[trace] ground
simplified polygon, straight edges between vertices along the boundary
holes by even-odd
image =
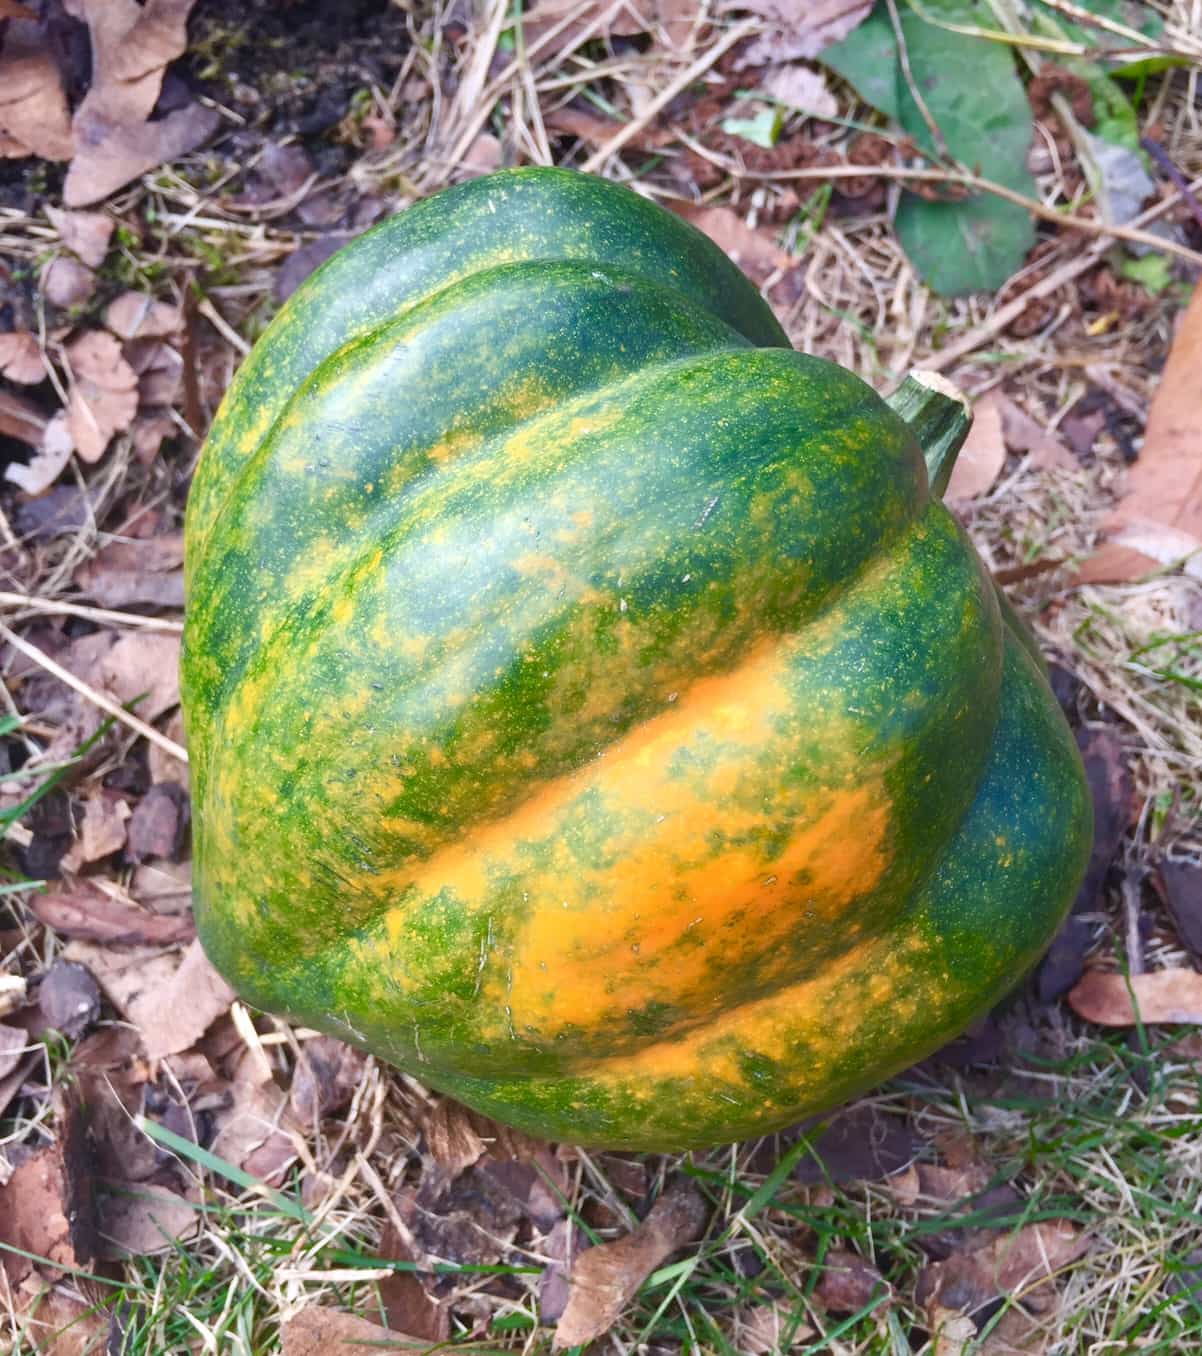
[[[1179,1354],[1202,1346],[1202,1040],[1202,882],[1199,539],[1202,313],[1188,305],[1202,261],[1199,5],[1089,5],[1109,25],[1047,50],[1048,24],[1081,17],[1059,0],[1043,16],[1003,1],[972,11],[981,61],[1003,66],[1033,129],[1022,182],[965,147],[984,110],[952,122],[937,77],[879,98],[835,48],[870,5],[540,3],[517,25],[509,5],[281,2],[0,0],[0,665],[0,789],[9,881],[0,900],[0,1330],[15,1352],[346,1352],[393,1339],[403,1349],[540,1351],[559,1346],[654,1352]],[[708,231],[762,288],[796,347],[838,361],[887,392],[914,366],[940,369],[974,400],[978,424],[948,498],[1039,639],[1089,772],[1099,839],[1074,913],[1047,960],[965,1038],[845,1110],[766,1139],[678,1157],[596,1153],[505,1132],[329,1039],[237,1004],[203,962],[188,912],[190,808],[178,690],[183,508],[204,434],[234,370],[290,292],[342,242],[424,194],[503,165],[543,162],[585,168],[638,186]],[[904,222],[925,198],[960,199],[983,179],[1018,201],[1018,259],[1005,277],[952,297]],[[1170,54],[1124,86],[1131,118],[1124,172],[1091,179],[1106,126],[1096,33],[1118,49]],[[928,9],[885,0],[873,16],[923,60]],[[1118,229],[1113,200],[1137,163],[1149,178]]]

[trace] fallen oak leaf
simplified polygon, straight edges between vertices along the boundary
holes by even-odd
[[[1173,968],[1128,976],[1115,972],[1092,971],[1086,974],[1068,994],[1068,1001],[1074,1012],[1085,1020],[1104,1026],[1127,1026],[1144,1023],[1202,1024],[1202,973],[1184,968]]]
[[[94,557],[78,567],[73,578],[82,593],[104,607],[120,608],[134,602],[169,607],[181,607],[183,603],[183,535],[177,532],[135,541],[113,542],[101,548]]]
[[[131,815],[131,808],[123,798],[103,789],[86,800],[78,837],[62,860],[62,868],[69,872],[77,872],[83,865],[101,860],[124,847],[127,836],[126,824]]]
[[[610,1329],[648,1275],[672,1253],[701,1236],[710,1210],[700,1192],[690,1183],[679,1182],[668,1187],[639,1226],[626,1237],[581,1251],[573,1268],[569,1300],[554,1334],[553,1347],[560,1349],[590,1342]]]
[[[198,1208],[176,1192],[151,1184],[103,1183],[97,1201],[98,1255],[110,1260],[119,1260],[166,1251],[194,1236],[199,1230],[202,1216]]]

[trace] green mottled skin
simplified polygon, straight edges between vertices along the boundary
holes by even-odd
[[[1083,870],[1091,817],[1075,747],[1023,634],[950,516],[930,497],[922,454],[907,426],[850,373],[791,351],[755,290],[703,236],[623,189],[567,172],[523,169],[479,180],[422,203],[347,247],[296,293],[242,368],[205,447],[189,506],[184,696],[194,779],[197,923],[211,958],[248,1000],[352,1040],[502,1120],[577,1142],[659,1148],[718,1142],[780,1126],[866,1087],[954,1035],[1011,985],[1050,940]]]

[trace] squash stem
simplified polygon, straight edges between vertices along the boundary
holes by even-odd
[[[932,497],[943,498],[957,458],[973,421],[967,398],[950,382],[935,372],[917,371],[907,377],[899,389],[886,398],[886,403],[911,427],[924,454]]]

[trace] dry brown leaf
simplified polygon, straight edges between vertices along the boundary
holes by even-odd
[[[134,703],[133,709],[142,719],[151,721],[179,703],[179,673],[180,641],[178,636],[134,632],[123,635],[107,652],[102,653],[95,667],[94,679],[121,703]]]
[[[642,1223],[627,1237],[587,1249],[578,1256],[571,1278],[571,1291],[567,1307],[556,1328],[553,1345],[559,1349],[589,1342],[608,1331],[649,1274],[673,1252],[700,1237],[709,1212],[703,1197],[691,1183],[676,1183],[665,1191]]]
[[[450,1334],[450,1308],[430,1294],[416,1274],[408,1270],[395,1270],[383,1273],[378,1285],[380,1299],[390,1329],[402,1331],[431,1344],[447,1342]],[[421,1261],[390,1219],[386,1219],[377,1255],[383,1259],[412,1263]]]
[[[686,204],[672,203],[673,209],[712,239],[734,262],[760,286],[773,273],[794,268],[795,262],[790,254],[778,246],[770,236],[752,228],[732,209],[724,207],[696,207]]]
[[[125,30],[113,55],[113,75],[124,83],[154,73],[160,73],[168,63],[183,54],[187,46],[187,20],[196,0],[148,0],[130,27]],[[114,0],[99,0],[103,5],[112,5]]]
[[[92,971],[108,999],[142,1034],[148,1057],[158,1057],[187,1049],[231,1003],[232,993],[205,959],[197,941],[190,944],[181,963],[178,953],[145,947],[118,948],[74,939],[62,952],[68,959],[80,961]]]
[[[110,1188],[97,1202],[97,1227],[100,1255],[111,1260],[163,1252],[195,1235],[199,1230],[202,1217],[198,1209],[178,1194],[162,1187],[148,1184],[122,1185]]]
[[[73,376],[68,413],[68,425],[79,455],[87,462],[94,463],[102,456],[114,434],[128,428],[138,410],[137,377],[122,355],[119,342],[110,334],[95,331],[86,333],[72,343],[66,350]]]
[[[102,788],[85,802],[78,837],[62,860],[62,867],[69,872],[76,872],[85,864],[97,861],[124,847],[127,834],[126,826],[131,814],[130,806],[123,798]]]
[[[12,19],[37,21],[38,16],[37,12],[18,0],[0,0],[0,20]]]
[[[41,923],[63,936],[118,945],[162,945],[187,944],[195,938],[195,926],[190,913],[156,914],[101,890],[82,880],[73,890],[32,896],[28,908]]]
[[[147,1056],[153,1059],[188,1050],[216,1019],[226,1013],[237,995],[213,967],[197,940],[189,945],[178,969],[166,983],[145,992],[130,1006],[132,1018],[142,1031]]]
[[[23,441],[34,447],[41,445],[47,421],[38,406],[24,397],[0,390],[0,434]]]
[[[73,142],[65,94],[58,64],[50,48],[47,33],[40,25],[24,21],[9,23],[0,57],[0,155],[21,156],[34,155],[51,160],[68,160],[73,152]]]
[[[1085,1020],[1104,1026],[1129,1026],[1140,1022],[1147,1023],[1202,1024],[1202,973],[1186,968],[1175,968],[1128,976],[1115,972],[1089,971],[1068,994],[1068,1002],[1075,1012]],[[1132,1001],[1132,993],[1139,1012]]]
[[[228,1106],[216,1114],[212,1148],[221,1156],[269,1184],[278,1184],[297,1156],[297,1145],[290,1128],[287,1097],[270,1078],[270,1067],[247,1053],[239,1065],[234,1081],[229,1085],[230,1099]]]
[[[48,262],[41,272],[39,283],[43,295],[52,305],[65,309],[83,306],[92,296],[96,287],[96,276],[92,269],[70,255],[60,254]]]
[[[823,73],[800,63],[789,63],[766,68],[759,83],[762,92],[773,96],[789,107],[819,118],[831,118],[838,114],[838,102],[828,87]]]
[[[920,1275],[916,1291],[919,1302],[925,1306],[932,1331],[945,1333],[943,1350],[950,1354],[962,1350],[964,1341],[976,1337],[971,1315],[987,1312],[1001,1296],[1014,1296],[1031,1315],[1048,1314],[1059,1301],[1053,1278],[1087,1252],[1090,1241],[1076,1225],[1064,1219],[1029,1225],[995,1239],[974,1251],[957,1254],[926,1267]],[[1013,1341],[1031,1337],[1036,1322],[1015,1307],[1013,1320],[1003,1331],[999,1325],[995,1344],[987,1337],[981,1356],[999,1356],[1013,1349]],[[972,1332],[953,1316],[958,1314],[973,1328]],[[1031,1350],[1031,1346],[1019,1346],[1017,1350]]]
[[[97,212],[72,212],[48,204],[45,209],[48,217],[65,246],[91,268],[100,268],[105,260],[115,225],[114,220],[105,214]]]
[[[794,1348],[814,1336],[814,1329],[807,1323],[796,1324],[795,1315],[787,1305],[761,1304],[746,1309],[737,1315],[735,1335],[737,1351],[743,1356],[780,1356],[787,1336],[791,1334]]]
[[[1129,470],[1125,492],[1107,526],[1107,542],[1082,566],[1078,578],[1083,582],[1126,582],[1188,557],[1184,572],[1202,578],[1202,386],[1197,377],[1202,368],[1202,289],[1195,289],[1190,305],[1183,316],[1150,411],[1143,446],[1137,463]]]
[[[815,1292],[818,1299],[828,1310],[838,1313],[852,1313],[862,1308],[887,1287],[879,1271],[870,1263],[856,1253],[845,1249],[833,1248],[824,1257],[821,1278]]]
[[[216,110],[192,103],[153,123],[107,125],[80,127],[77,114],[76,129],[77,151],[64,181],[63,198],[69,207],[81,207],[96,203],[143,174],[198,148],[218,129],[221,119]]]
[[[156,744],[149,745],[148,760],[152,783],[176,783],[186,790],[190,787],[189,766]],[[166,735],[176,743],[186,748],[187,742],[181,712],[175,711],[163,727]]]
[[[485,1151],[485,1142],[477,1133],[477,1115],[452,1098],[440,1097],[425,1114],[421,1126],[426,1142],[426,1148],[436,1174],[442,1184],[453,1180],[479,1159]]]
[[[66,412],[60,410],[48,421],[42,435],[40,446],[28,463],[12,462],[5,468],[5,478],[33,497],[42,494],[53,485],[67,465],[74,448]]]
[[[302,1045],[290,1092],[292,1109],[301,1125],[308,1127],[314,1126],[322,1119],[348,1105],[362,1080],[366,1057],[363,1053],[331,1037],[321,1036],[307,1041]]]
[[[283,1323],[281,1328],[282,1356],[364,1356],[367,1351],[428,1350],[430,1343],[377,1325],[359,1317],[318,1306],[307,1306]]]
[[[182,328],[183,320],[180,308],[158,301],[147,295],[132,291],[128,291],[121,294],[110,303],[105,312],[105,323],[109,330],[125,340],[140,338],[159,338],[176,333]]]
[[[720,0],[718,11],[725,12],[734,9],[749,11],[765,18],[770,30],[756,39],[740,55],[735,67],[741,68],[796,58],[814,58],[831,44],[844,38],[867,17],[873,6],[873,0]]]
[[[539,59],[543,60],[576,46],[589,33],[595,36],[631,36],[647,31],[651,22],[652,0],[645,0],[642,5],[628,3],[620,5],[613,14],[608,14],[615,0],[540,0],[526,13],[523,23],[525,45],[529,46],[539,41],[560,25],[565,25],[539,49]],[[604,34],[598,24],[604,18]]]
[[[84,594],[104,607],[121,608],[133,602],[169,607],[183,607],[183,578],[181,568],[183,557],[183,535],[179,531],[131,542],[112,542],[75,570],[74,581]]]
[[[157,457],[164,440],[178,431],[169,411],[148,410],[140,413],[135,419],[131,429],[131,439],[135,454],[143,465],[150,466]]]
[[[1006,446],[1003,434],[1002,412],[996,399],[989,394],[973,407],[973,422],[965,442],[959,453],[944,498],[951,502],[976,500],[988,493],[996,481],[1005,463]]]
[[[991,397],[1001,410],[1003,434],[1007,448],[1017,453],[1030,453],[1030,466],[1038,469],[1074,469],[1078,464],[1071,452],[1060,439],[1048,431],[1017,404],[999,392],[994,392]]]
[[[29,331],[18,330],[10,333],[0,333],[0,374],[19,384],[38,384],[46,378],[47,372],[46,364],[36,335]]]

